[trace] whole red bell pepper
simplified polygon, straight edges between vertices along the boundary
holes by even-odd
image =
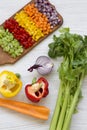
[[[44,78],[42,77],[40,78],[35,82],[31,84],[26,85],[25,87],[25,91],[27,98],[33,102],[39,102],[42,98],[47,96],[49,92],[48,85],[49,85],[47,80]]]

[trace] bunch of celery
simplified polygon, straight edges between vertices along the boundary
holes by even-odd
[[[60,30],[60,34],[61,33],[59,37],[54,36],[53,39],[53,43],[49,44],[49,50],[48,55],[52,58],[56,58],[62,56],[63,58],[63,62],[62,62],[58,71],[60,80],[60,85],[57,102],[56,101],[56,105],[51,123],[50,124],[50,129],[48,130],[69,130],[70,126],[71,119],[73,114],[76,110],[76,107],[78,103],[80,98],[81,98],[81,87],[83,80],[87,73],[87,36],[83,36],[76,34],[71,34],[69,28],[64,28]]]

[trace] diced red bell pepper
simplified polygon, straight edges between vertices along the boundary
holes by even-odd
[[[27,98],[33,102],[39,102],[42,98],[47,96],[49,93],[48,85],[49,85],[47,80],[44,78],[42,77],[38,79],[34,84],[30,84],[26,85],[25,90],[25,91]]]
[[[6,20],[4,24],[4,28],[9,30],[9,32],[13,34],[14,38],[18,40],[22,46],[26,49],[32,46],[33,46],[33,45],[35,42],[32,37],[25,29],[20,26],[19,25],[17,21],[15,19],[11,18],[7,20]]]

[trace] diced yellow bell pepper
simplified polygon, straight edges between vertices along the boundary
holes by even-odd
[[[0,74],[0,93],[5,97],[13,97],[17,95],[21,89],[22,87],[22,82],[13,72],[7,71],[2,71]]]

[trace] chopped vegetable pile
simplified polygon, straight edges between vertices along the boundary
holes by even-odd
[[[7,29],[5,30],[1,25],[0,30],[0,45],[3,49],[4,51],[9,53],[13,58],[17,58],[16,57],[21,55],[23,51],[23,48],[20,44],[16,39],[15,40],[13,36]]]
[[[49,34],[51,31],[51,27],[47,17],[45,15],[38,11],[38,10],[35,6],[34,4],[28,4],[24,9],[24,10],[31,18],[38,28],[40,28],[41,31],[45,34]]]
[[[14,38],[18,40],[19,42],[25,49],[31,47],[34,43],[34,41],[30,35],[30,34],[25,31],[24,28],[23,28],[20,26],[19,25],[15,20],[16,19],[11,18],[7,20],[6,20],[4,24],[4,28],[9,30],[9,32],[13,34]]]
[[[40,29],[36,27],[35,23],[33,22],[31,18],[27,15],[28,14],[23,11],[22,11],[18,13],[17,13],[15,17],[15,19],[19,24],[21,26],[29,33],[30,33],[30,34],[33,38],[36,42],[37,41],[42,37],[44,36],[44,35]]]
[[[12,16],[12,17],[8,19],[2,24],[4,32],[6,32],[4,36],[3,37],[1,30],[0,33],[0,47],[12,57],[15,58],[25,53],[22,52],[26,51],[26,49],[30,48],[35,45],[35,43],[39,42],[40,39],[44,39],[46,36],[46,35],[50,34],[57,25],[60,25],[60,21],[59,14],[57,12],[55,7],[51,5],[51,3],[47,0],[43,1],[38,0],[34,0],[28,4],[19,11]],[[43,5],[43,12],[41,9]],[[8,40],[12,38],[12,41],[10,41]],[[45,6],[46,4],[46,8]]]
[[[60,19],[58,18],[58,14],[54,6],[52,6],[48,0],[35,0],[35,5],[41,13],[42,13],[47,16],[48,19],[50,23],[51,27],[52,28],[58,24],[60,23]]]
[[[63,57],[63,61],[60,66],[58,71],[60,80],[60,86],[59,90],[58,97],[52,120],[50,124],[50,129],[48,130],[68,130],[70,127],[71,119],[73,114],[76,110],[76,107],[81,97],[81,88],[84,77],[87,75],[87,36],[83,36],[76,34],[71,34],[69,30],[69,28],[64,28],[60,30],[60,36],[58,37],[54,35],[53,40],[54,41],[50,44],[49,45],[49,51],[48,53],[50,57],[55,58],[62,56]]]

